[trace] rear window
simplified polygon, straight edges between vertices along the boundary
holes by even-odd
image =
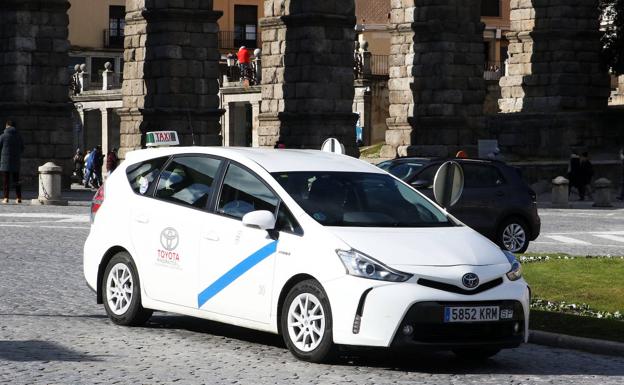
[[[126,170],[128,181],[133,191],[137,194],[144,195],[153,190],[156,180],[162,168],[168,159],[170,157],[162,157],[160,158],[156,158],[129,166]]]
[[[479,188],[496,187],[505,184],[505,180],[497,168],[489,165],[477,164],[462,164],[465,176],[465,188]]]

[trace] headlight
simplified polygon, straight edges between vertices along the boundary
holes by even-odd
[[[503,251],[506,256],[508,260],[511,265],[511,270],[506,274],[508,278],[510,281],[514,281],[518,280],[523,277],[522,276],[522,267],[520,263],[516,258],[514,254],[508,251]]]
[[[393,270],[370,257],[363,254],[355,250],[335,250],[346,268],[348,274],[359,277],[377,280],[393,282],[404,282],[411,278],[413,275]]]

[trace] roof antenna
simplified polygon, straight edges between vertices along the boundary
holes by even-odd
[[[187,115],[188,125],[190,129],[192,136],[192,146],[195,146],[195,137],[194,130],[192,124],[190,110],[190,106],[188,102],[189,101],[186,101],[187,109]]]

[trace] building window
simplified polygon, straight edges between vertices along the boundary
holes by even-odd
[[[258,8],[257,6],[235,5],[234,10],[234,43],[236,47],[245,46],[248,48],[257,48],[257,36]]]
[[[482,0],[481,2],[482,6],[481,15],[483,16],[496,17],[500,17],[501,15],[500,4],[500,0]]]
[[[123,48],[124,42],[125,16],[125,6],[109,6],[109,28],[106,34],[107,40],[104,45],[108,48]]]

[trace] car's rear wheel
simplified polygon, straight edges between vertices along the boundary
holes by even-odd
[[[481,361],[492,357],[500,352],[500,349],[492,348],[461,348],[457,349],[453,349],[453,353],[463,360],[476,361]]]
[[[529,232],[528,227],[524,221],[518,218],[511,218],[504,221],[499,227],[497,239],[500,246],[505,249],[513,253],[522,253],[526,251],[529,245]]]
[[[282,307],[281,320],[281,333],[287,346],[294,356],[302,360],[313,362],[327,362],[333,358],[334,350],[332,331],[332,317],[328,298],[320,284],[314,280],[307,280],[299,283],[292,288],[286,298]]]
[[[106,312],[114,323],[127,326],[136,326],[144,324],[152,315],[152,311],[142,307],[141,302],[141,293],[139,280],[136,267],[130,255],[126,252],[120,252],[113,257],[109,262],[104,272],[102,287],[104,288],[103,295],[103,300]]]

